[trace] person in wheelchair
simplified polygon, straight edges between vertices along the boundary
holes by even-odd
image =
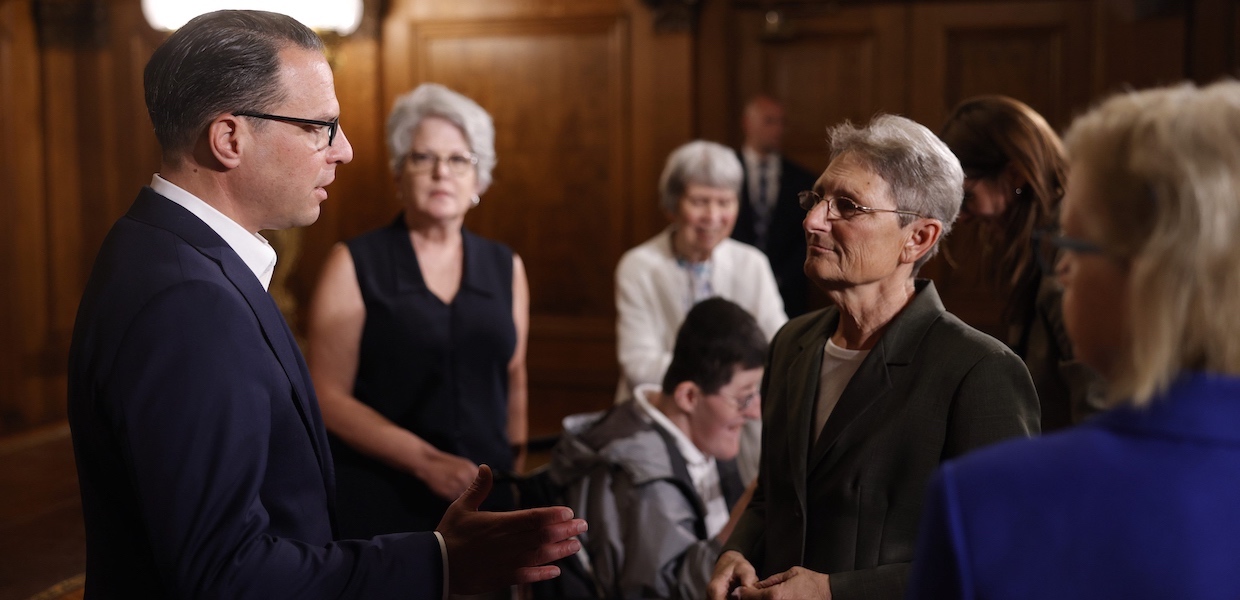
[[[678,332],[671,362],[660,386],[642,385],[635,389],[635,401],[622,403],[605,412],[570,416],[565,421],[565,432],[557,444],[545,475],[578,517],[586,519],[591,529],[580,537],[584,549],[578,565],[592,595],[603,598],[703,598],[716,559],[744,505],[745,489],[735,464],[744,423],[761,418],[760,388],[767,345],[766,336],[752,316],[733,302],[716,297],[702,301],[691,309]]]

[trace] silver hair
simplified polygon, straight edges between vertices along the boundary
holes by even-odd
[[[886,114],[876,115],[864,128],[858,128],[848,121],[827,129],[831,161],[847,153],[861,160],[889,185],[897,208],[941,221],[942,232],[936,245],[914,265],[914,273],[938,251],[939,244],[949,233],[961,207],[963,195],[964,172],[958,159],[942,141],[926,127],[904,117]],[[901,226],[908,225],[916,217],[898,214]]]
[[[397,98],[387,121],[386,131],[390,168],[395,174],[411,150],[412,134],[426,117],[440,117],[452,123],[461,130],[471,150],[478,159],[476,167],[479,194],[485,192],[492,181],[492,171],[496,163],[494,144],[495,130],[491,115],[473,100],[442,85],[434,83],[425,83]]]
[[[735,152],[727,147],[717,143],[703,140],[696,140],[680,146],[669,155],[659,182],[660,202],[663,209],[673,213],[689,185],[694,184],[731,190],[739,195],[741,185],[743,178],[743,169]]]

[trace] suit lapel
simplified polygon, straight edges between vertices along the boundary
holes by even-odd
[[[823,459],[840,438],[842,433],[864,413],[880,401],[892,388],[882,341],[880,341],[866,358],[843,391],[839,400],[831,413],[811,451],[808,466],[809,472],[815,470],[821,463]]]
[[[879,340],[844,390],[839,401],[827,421],[810,457],[808,467],[810,472],[822,468],[827,468],[841,456],[849,441],[866,439],[866,425],[875,423],[874,418],[862,419],[867,413],[874,414],[885,404],[896,399],[891,394],[893,387],[892,369],[910,364],[917,353],[921,341],[930,327],[945,311],[932,282],[919,279],[916,283],[916,294],[905,308],[893,318]]]
[[[232,248],[208,226],[190,212],[145,186],[129,214],[133,218],[169,230],[221,266],[222,273],[240,292],[254,312],[266,341],[274,353],[293,389],[294,403],[309,437],[329,492],[328,498],[334,498],[334,472],[327,450],[327,442],[306,366],[287,324],[271,296]]]
[[[798,497],[803,505],[806,500],[806,488],[807,462],[814,420],[814,407],[825,342],[838,323],[838,310],[833,307],[823,311],[818,323],[804,334],[798,342],[799,351],[790,364],[785,375],[789,391],[790,405],[790,428],[788,440],[793,483]]]

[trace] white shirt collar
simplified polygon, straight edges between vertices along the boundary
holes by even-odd
[[[150,185],[153,190],[189,211],[205,223],[231,247],[254,274],[265,289],[269,287],[277,259],[276,251],[265,238],[258,234],[250,232],[209,204],[180,187],[155,174]]]
[[[654,384],[643,384],[636,387],[634,391],[636,402],[653,420],[672,435],[679,451],[690,466],[699,466],[713,464],[715,458],[707,456],[700,451],[684,431],[678,427],[659,409],[651,404],[646,395],[660,392],[662,387]]]

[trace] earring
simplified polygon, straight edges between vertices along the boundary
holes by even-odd
[[[1019,196],[1020,195],[1023,193],[1023,187],[1019,187],[1015,189],[1015,194]]]
[[[474,194],[471,199],[472,205],[472,206],[477,207],[480,203],[480,197],[478,194]]]

